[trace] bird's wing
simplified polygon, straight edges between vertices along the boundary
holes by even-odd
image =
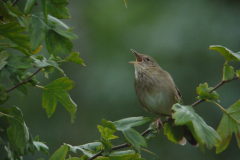
[[[177,96],[179,103],[180,101],[183,105],[183,102],[181,98],[182,96],[178,88],[175,86],[176,92],[177,90],[178,98]]]

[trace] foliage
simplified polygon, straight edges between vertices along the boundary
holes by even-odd
[[[15,6],[9,1],[6,3],[0,0],[0,80],[0,104],[2,105],[11,98],[8,94],[11,90],[16,90],[21,97],[29,94],[28,90],[28,86],[33,87],[37,87],[43,89],[42,104],[45,109],[49,118],[55,111],[58,102],[60,102],[67,110],[71,115],[71,121],[73,124],[76,111],[77,111],[77,106],[73,101],[67,91],[72,89],[74,86],[74,82],[65,77],[60,78],[45,86],[39,86],[36,76],[36,73],[43,72],[46,77],[56,69],[60,71],[64,77],[65,75],[64,71],[60,68],[61,62],[72,62],[80,65],[84,65],[83,60],[77,56],[79,56],[79,52],[73,52],[73,45],[71,40],[78,38],[78,37],[70,31],[74,30],[65,24],[59,19],[66,18],[70,18],[69,12],[65,5],[69,4],[66,0],[62,0],[57,2],[50,0],[42,0],[43,11],[39,13],[30,13],[37,0],[27,0],[24,11],[24,14]],[[46,144],[42,142],[39,142],[39,136],[33,139],[30,130],[24,120],[22,111],[16,106],[12,106],[10,109],[6,106],[0,106],[0,116],[5,119],[8,124],[7,134],[12,146],[4,139],[0,138],[0,143],[4,145],[8,156],[6,159],[22,159],[22,156],[28,155],[29,153],[33,154],[37,151],[41,151],[48,155],[48,148]],[[41,52],[42,45],[44,38],[49,55],[43,56]],[[8,90],[2,82],[6,76],[13,86],[13,87]],[[63,60],[58,56],[59,52],[70,55]],[[28,70],[35,67],[35,73],[30,73]],[[20,52],[21,54],[14,54],[14,52]],[[8,48],[14,49],[9,52]]]
[[[77,106],[73,101],[67,91],[73,88],[75,83],[69,79],[61,68],[62,62],[71,62],[80,65],[85,65],[78,52],[73,52],[73,45],[71,40],[78,38],[72,31],[73,29],[64,24],[60,19],[71,18],[67,7],[68,1],[64,0],[41,0],[42,6],[42,12],[31,14],[31,10],[34,6],[37,0],[27,0],[23,14],[9,1],[6,3],[0,0],[0,101],[0,105],[4,105],[11,98],[8,93],[14,89],[21,96],[25,96],[29,94],[28,87],[35,87],[43,89],[42,101],[42,105],[46,110],[47,116],[50,118],[55,111],[57,106],[57,102],[60,102],[70,114],[72,123],[74,122],[75,114],[77,110]],[[197,87],[198,101],[192,105],[183,105],[176,102],[172,108],[174,112],[171,118],[167,119],[163,122],[165,135],[174,143],[180,142],[184,136],[184,127],[188,127],[189,130],[198,142],[202,151],[204,152],[204,144],[209,149],[216,145],[216,153],[220,153],[228,146],[233,132],[235,133],[238,145],[240,149],[240,116],[239,112],[240,108],[240,100],[227,109],[222,108],[216,101],[219,101],[219,95],[215,90],[223,84],[239,78],[240,70],[236,70],[227,63],[234,61],[240,61],[240,53],[235,53],[225,47],[216,45],[217,46],[210,46],[210,50],[215,50],[221,53],[225,57],[226,61],[223,67],[223,77],[221,82],[215,87],[208,87],[207,83],[201,84]],[[159,129],[155,123],[151,123],[148,129],[141,134],[133,128],[144,124],[152,120],[146,117],[129,117],[113,122],[102,119],[102,125],[97,126],[100,133],[100,139],[95,142],[77,146],[73,146],[69,144],[63,144],[50,158],[50,160],[83,160],[95,158],[99,160],[123,160],[127,159],[138,160],[142,160],[140,150],[153,154],[155,159],[157,155],[141,147],[147,147],[147,141],[155,137],[158,129]],[[48,147],[44,142],[40,142],[37,135],[33,140],[30,130],[24,120],[22,110],[13,104],[11,107],[5,106],[0,106],[0,117],[5,119],[8,126],[6,132],[9,139],[2,139],[0,136],[0,144],[5,146],[7,157],[5,158],[10,160],[21,159],[25,156],[40,151],[48,155]],[[223,112],[223,117],[216,131],[205,122],[195,111],[193,106],[204,101],[216,104]],[[55,72],[55,68],[64,76],[55,80],[45,86],[40,86],[36,76],[38,72],[43,72],[46,78],[49,78],[49,73]],[[121,130],[126,139],[126,143],[116,146],[112,145],[113,140],[118,138],[114,133]],[[68,151],[76,153],[78,149],[83,153],[82,157],[67,157]],[[9,89],[3,83],[3,78],[7,78],[13,87]],[[47,55],[42,55],[41,50],[43,48],[42,44],[44,40],[48,53]],[[132,150],[120,151],[114,151],[128,146]],[[28,71],[33,68],[36,70],[33,74]],[[68,55],[63,59],[59,53]],[[127,8],[126,0],[123,1]],[[17,55],[12,52],[19,52]],[[4,131],[1,127],[0,131]],[[143,137],[148,134],[146,138]]]

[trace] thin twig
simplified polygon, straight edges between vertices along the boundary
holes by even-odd
[[[226,81],[222,81],[217,85],[210,91],[208,92],[210,93],[212,92],[224,84],[231,81],[240,78],[237,76],[232,79]],[[115,150],[125,148],[130,146],[129,144],[125,143],[120,145],[119,145],[112,148],[112,150]],[[103,152],[103,150],[100,151],[90,158],[87,160],[93,160],[99,156],[101,156]],[[193,107],[204,101],[203,99],[197,101],[191,105]],[[151,129],[148,129],[146,130],[140,135],[144,136],[148,134],[150,131],[151,133]],[[169,118],[162,122],[162,124],[164,124],[170,120],[173,119],[171,118],[173,117]]]
[[[212,92],[224,84],[226,84],[226,83],[239,78],[237,75],[236,77],[235,77],[232,79],[226,81],[222,81],[217,85],[210,91],[208,92],[211,93]],[[191,105],[193,107],[204,101],[204,99],[202,99],[197,101]]]
[[[16,0],[12,3],[12,7],[13,6],[20,0]],[[2,15],[0,15],[0,18],[2,18]]]
[[[20,0],[16,0],[12,3],[12,7],[13,6]]]
[[[12,88],[6,91],[7,93],[11,91],[16,88],[25,83],[30,79],[41,70],[41,68],[39,69],[29,77],[25,80]]]

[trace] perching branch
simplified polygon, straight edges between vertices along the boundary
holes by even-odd
[[[29,77],[25,80],[12,88],[6,91],[7,93],[11,91],[16,88],[25,83],[35,75],[41,70],[41,68],[39,69]]]
[[[232,79],[226,81],[222,81],[217,85],[210,91],[208,92],[210,93],[212,92],[221,86],[226,83],[234,80],[240,78],[237,76]],[[127,143],[126,143],[119,145],[112,148],[112,150],[115,150],[125,148],[131,146]],[[103,150],[100,151],[93,156],[88,159],[89,160],[93,160],[99,156],[101,156],[103,152]],[[194,107],[200,103],[206,100],[202,99],[200,100],[199,100],[192,104],[191,106]],[[151,133],[151,129],[149,129],[145,130],[141,135],[143,136],[147,135],[150,131]],[[164,124],[170,120],[173,119],[171,118],[173,117],[169,118],[163,121],[162,124]]]

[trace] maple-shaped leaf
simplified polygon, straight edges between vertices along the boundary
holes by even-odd
[[[70,62],[74,62],[73,63],[85,66],[85,64],[84,64],[82,59],[78,57],[79,55],[79,53],[77,52],[72,52],[65,60]]]
[[[64,19],[71,18],[69,12],[69,10],[65,7],[67,6],[69,2],[66,0],[40,0],[42,1],[43,11],[44,17],[47,22],[47,16],[49,12],[52,16],[53,16],[59,19]]]
[[[44,90],[42,98],[42,104],[43,108],[46,108],[46,110],[48,117],[51,117],[52,115],[55,111],[57,104],[58,101],[64,106],[71,115],[71,121],[73,124],[74,120],[75,114],[77,110],[77,106],[72,100],[69,95],[67,91],[72,89],[75,84],[72,80],[71,82],[67,77],[62,77],[49,84],[46,86],[42,87]]]
[[[208,84],[206,83],[202,84],[200,84],[198,88],[197,86],[197,92],[199,96],[198,95],[197,99],[207,99],[211,100],[214,99],[219,100],[218,98],[219,96],[216,91],[214,91],[210,93],[209,92],[213,89],[212,87],[208,87]]]
[[[223,116],[221,121],[218,127],[217,131],[220,136],[222,140],[217,142],[216,153],[219,153],[226,149],[230,142],[232,135],[233,131],[234,132],[236,137],[239,148],[240,148],[240,100],[227,109],[220,108],[223,110]]]
[[[173,111],[174,109],[173,119],[175,119],[175,124],[176,126],[181,125],[179,126],[186,125],[187,125],[193,135],[199,143],[202,150],[204,151],[203,144],[206,144],[207,148],[211,149],[211,148],[217,144],[217,139],[220,140],[221,140],[220,136],[218,134],[212,127],[208,126],[202,118],[194,111],[193,107],[189,106],[185,106],[178,104],[174,104],[172,108]]]

